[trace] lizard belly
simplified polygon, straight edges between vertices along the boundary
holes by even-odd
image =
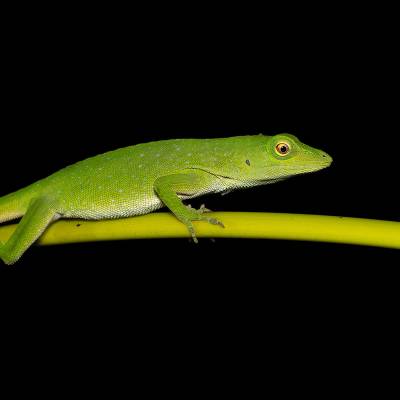
[[[103,175],[110,173],[102,169],[103,176],[89,174],[83,177],[69,177],[71,183],[65,187],[65,181],[61,181],[62,185],[58,185],[51,188],[47,187],[44,192],[56,199],[59,207],[58,212],[64,218],[79,218],[96,220],[103,219],[122,218],[131,216],[147,214],[165,206],[154,191],[154,182],[158,176],[147,177],[145,182],[134,176],[122,175],[118,177],[111,175]],[[203,187],[198,187],[193,192],[190,188],[189,193],[176,193],[182,199],[189,199],[210,193],[216,193],[224,189],[221,178],[208,183]]]
[[[114,219],[146,214],[163,207],[162,203],[154,193],[127,193],[119,192],[112,196],[108,194],[100,193],[92,198],[85,198],[80,200],[72,199],[61,199],[61,214],[63,218],[78,218],[98,220],[103,219]]]

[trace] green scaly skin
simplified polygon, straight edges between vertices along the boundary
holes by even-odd
[[[203,214],[204,209],[199,211],[184,205],[181,201],[210,193],[228,192],[232,190],[272,183],[296,175],[313,172],[329,166],[332,160],[330,156],[322,151],[303,144],[294,135],[284,134],[270,136],[260,135],[215,139],[186,139],[166,140],[141,144],[120,149],[96,156],[67,167],[21,190],[0,198],[0,222],[23,217],[12,235],[6,243],[0,245],[0,258],[7,264],[14,264],[27,249],[43,232],[51,222],[61,218],[103,219],[118,218],[146,214],[165,206],[169,208],[180,221],[186,225],[193,239],[197,242],[192,221],[202,220],[223,226],[220,222]]]

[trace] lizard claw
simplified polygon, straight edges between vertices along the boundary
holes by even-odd
[[[198,240],[195,233],[194,228],[192,227],[190,228],[189,226],[189,229],[192,239],[194,243],[198,244]]]
[[[205,207],[205,204],[201,204],[200,209],[198,210],[200,213],[211,212],[213,211]]]
[[[201,205],[199,209],[196,209],[191,206],[191,204],[187,204],[186,206],[189,210],[198,214],[202,214],[207,212],[211,212],[211,210],[210,209],[206,208],[204,204]]]
[[[225,228],[224,224],[220,221],[215,218],[205,218],[208,222],[214,225],[218,225],[222,227],[223,228]]]

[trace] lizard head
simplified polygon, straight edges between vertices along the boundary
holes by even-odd
[[[320,170],[329,166],[332,162],[332,158],[325,152],[307,145],[301,142],[293,135],[284,133],[273,136],[265,137],[268,140],[265,149],[269,163],[270,173],[278,179],[283,179],[295,175],[308,173]]]
[[[325,152],[302,143],[294,135],[284,133],[273,136],[259,135],[239,136],[228,138],[207,141],[204,152],[212,156],[200,158],[195,168],[208,172],[223,179],[225,188],[232,188],[247,187],[271,183],[297,175],[304,174],[320,170],[329,166],[333,159]]]

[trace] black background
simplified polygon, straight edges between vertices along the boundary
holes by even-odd
[[[6,32],[3,51],[1,145],[1,195],[12,192],[69,164],[102,152],[146,141],[184,137],[223,137],[246,134],[290,132],[306,143],[328,152],[335,160],[329,169],[273,185],[193,200],[198,207],[202,202],[215,211],[251,211],[308,213],[399,220],[398,191],[398,105],[393,101],[395,56],[388,40],[391,25],[364,24],[359,15],[328,19],[324,13],[310,22],[285,13],[278,22],[273,14],[231,15],[230,11],[185,17],[175,25],[159,11],[142,25],[140,14],[122,21],[122,14],[102,18],[88,15],[80,21],[79,12],[69,21],[54,17],[41,24],[16,25]],[[55,312],[67,316],[73,303],[83,325],[92,320],[105,320],[120,332],[131,332],[131,323],[143,338],[148,335],[162,352],[162,341],[179,326],[180,341],[195,339],[197,351],[205,350],[204,343],[216,342],[228,355],[230,338],[242,332],[250,352],[266,352],[262,339],[268,336],[287,355],[292,351],[305,359],[307,344],[318,361],[316,342],[324,348],[323,360],[344,356],[342,344],[350,345],[363,358],[360,323],[368,331],[368,320],[390,331],[390,308],[398,303],[399,251],[358,246],[281,241],[201,239],[199,245],[180,239],[95,243],[48,247],[31,247],[14,267],[0,266],[2,273],[16,273],[19,287],[8,301],[12,304],[27,287],[30,300],[43,296],[41,307],[47,308],[57,298]]]
[[[273,31],[257,29],[245,36],[240,28],[229,37],[217,36],[214,41],[202,30],[187,38],[172,30],[170,36],[154,35],[130,28],[82,27],[78,29],[50,27],[58,33],[50,36],[49,29],[37,27],[32,35],[12,33],[3,82],[2,194],[7,194],[74,162],[105,151],[146,141],[183,137],[224,137],[245,134],[291,132],[306,143],[325,150],[334,157],[331,169],[274,185],[233,193],[226,197],[215,196],[192,202],[197,205],[204,201],[213,210],[265,211],[324,214],[398,220],[397,181],[393,103],[386,93],[388,77],[374,73],[378,49],[363,49],[364,43],[350,44],[328,32],[323,40],[317,41],[313,35],[276,37]],[[150,264],[172,260],[179,265],[179,253],[186,261],[204,256],[203,266],[214,264],[213,260],[221,257],[220,265],[230,264],[240,254],[247,266],[250,260],[260,267],[273,260],[319,263],[326,258],[340,260],[347,257],[372,254],[393,260],[393,251],[310,243],[229,241],[221,240],[211,244],[206,239],[197,247],[184,240],[93,244],[31,249],[14,268],[32,270],[87,270],[91,265],[128,270],[136,269],[139,258]],[[380,64],[390,67],[390,53],[387,60],[379,58]]]

